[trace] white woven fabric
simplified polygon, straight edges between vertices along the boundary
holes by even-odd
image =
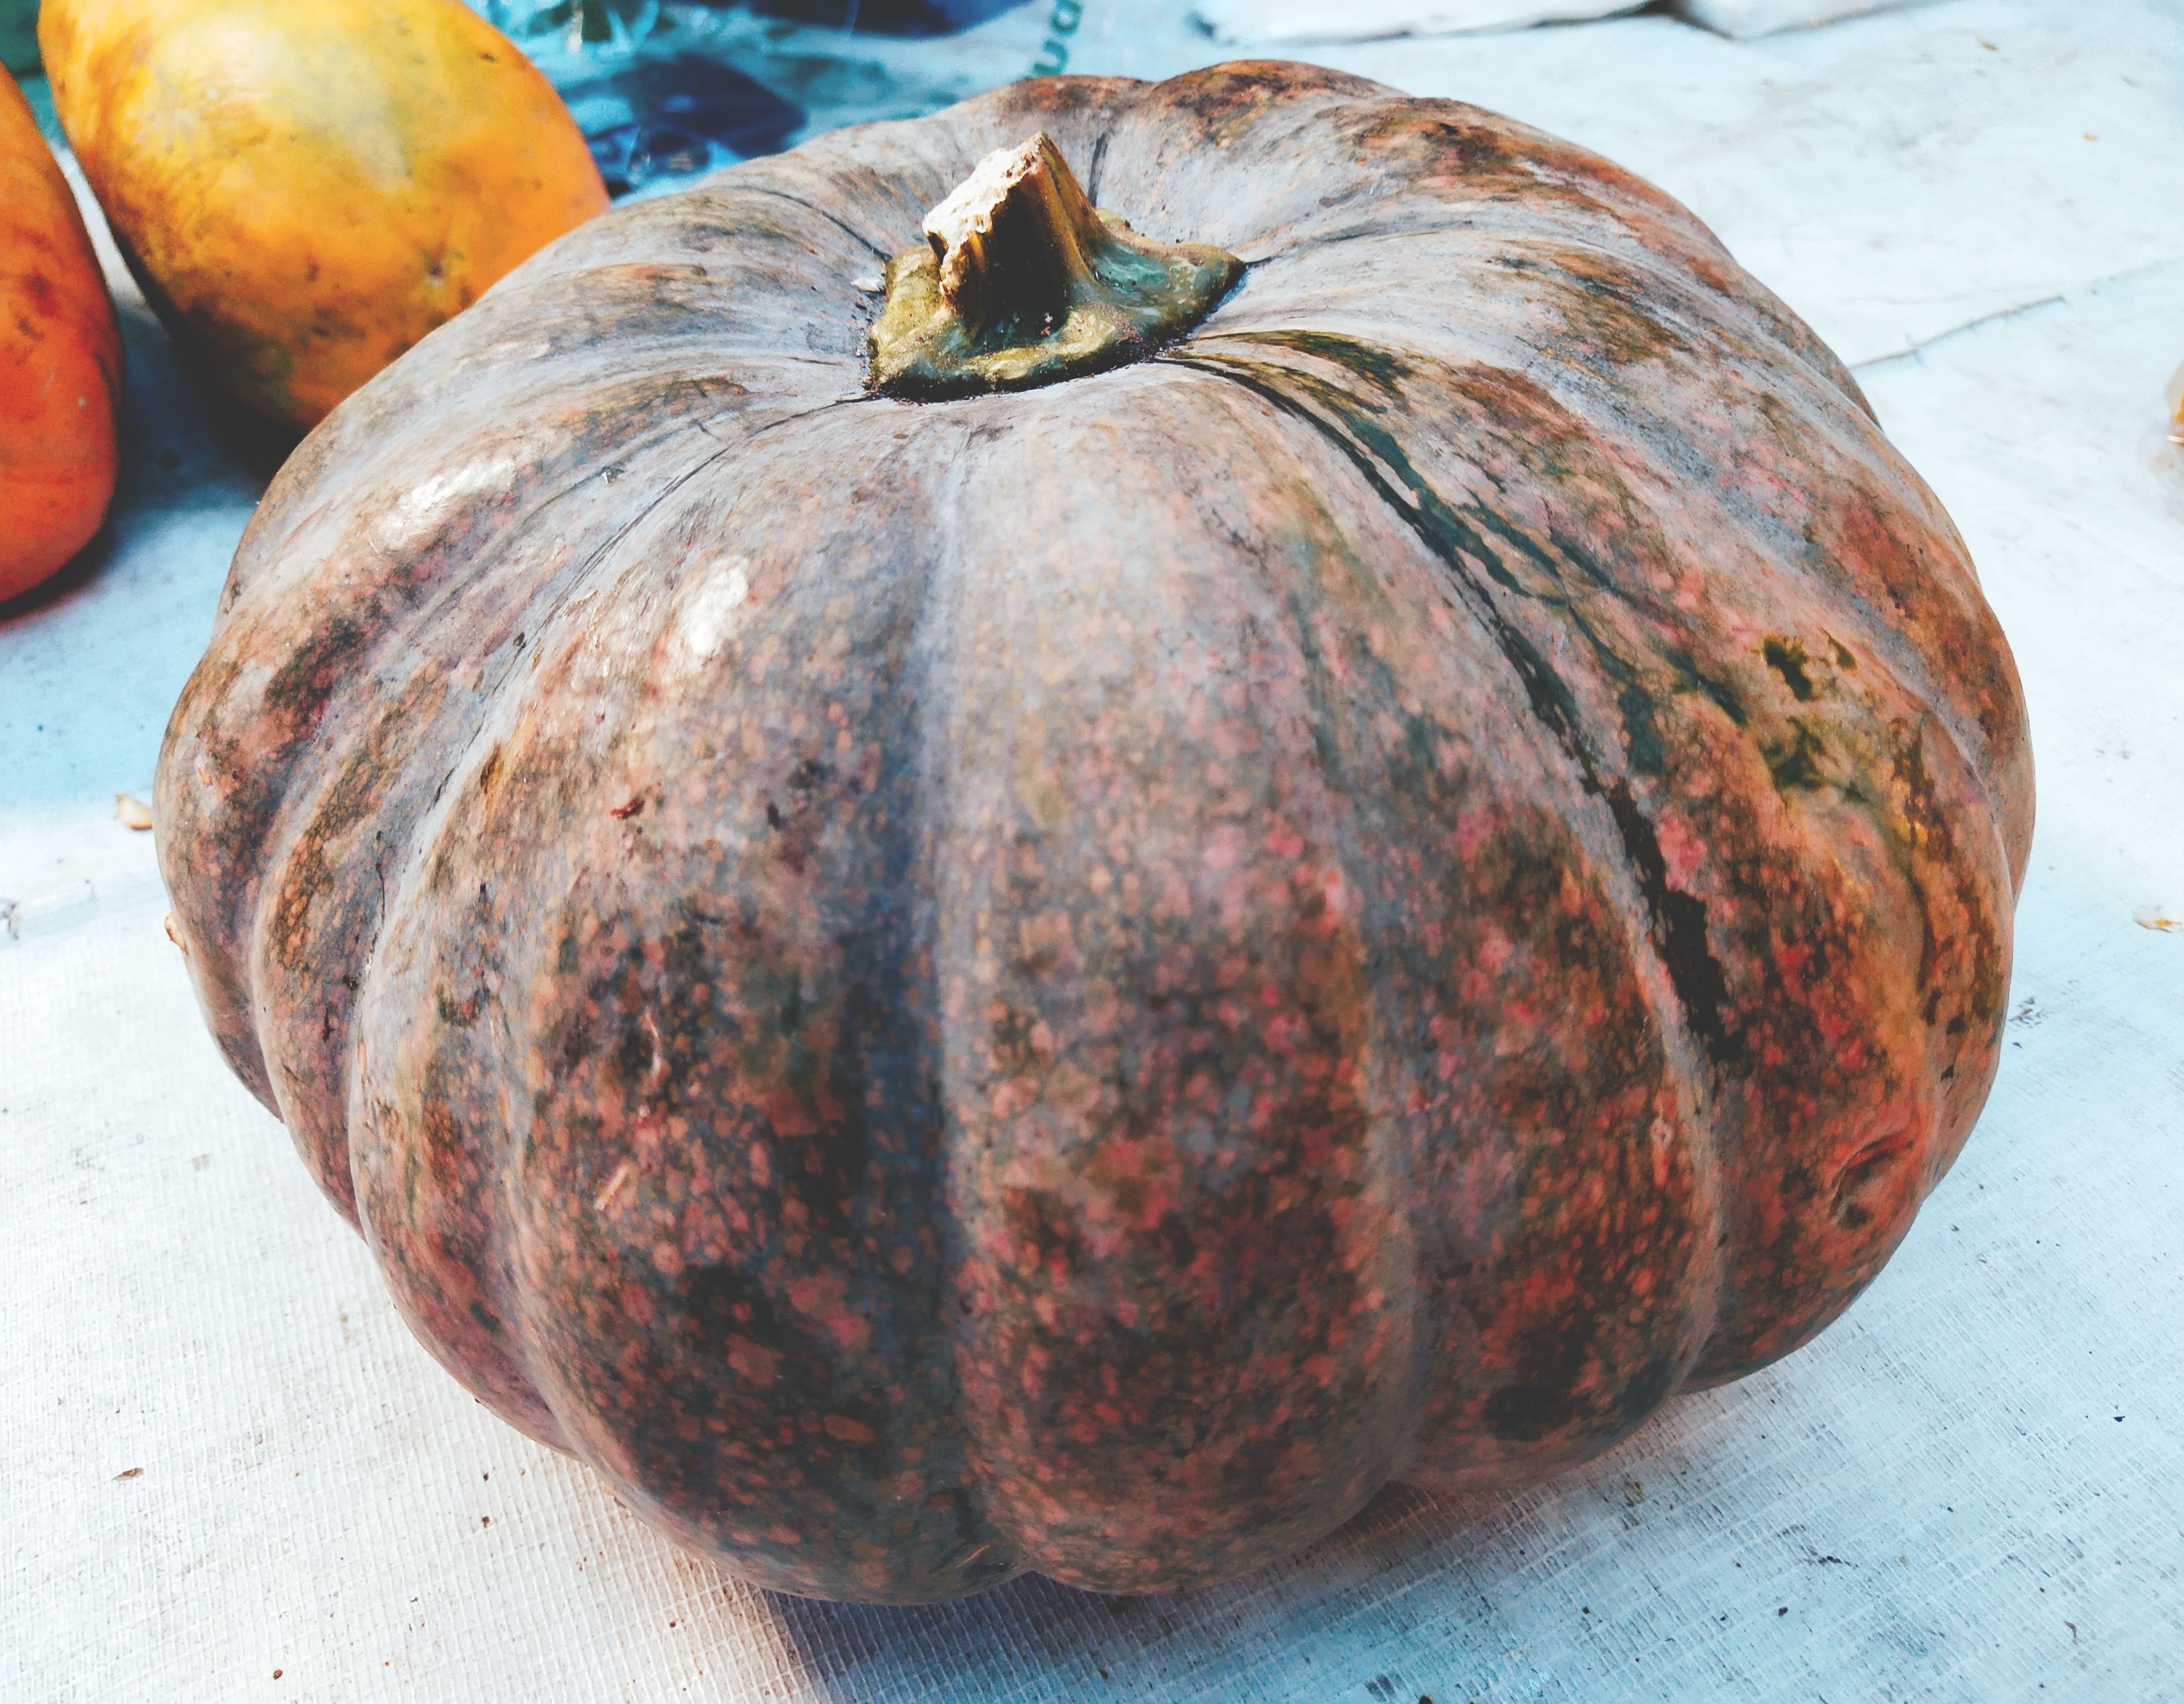
[[[1677,10],[1706,27],[1730,36],[1746,37],[1826,24],[1908,3],[1913,0],[1676,0]]]
[[[1596,19],[1635,8],[1643,0],[1199,0],[1195,14],[1216,40],[1225,44],[1329,43],[1521,27],[1543,23]]]
[[[1226,44],[1328,43],[1496,30],[1602,18],[1635,9],[1643,0],[1199,0],[1195,14],[1216,40]],[[1908,3],[1913,0],[1676,0],[1676,9],[1698,24],[1728,36],[1746,37],[1827,24]]]
[[[2040,770],[2040,826],[2024,897],[2005,1066],[1983,1122],[1892,1266],[1842,1323],[1775,1369],[1687,1401],[1600,1462],[1551,1484],[1458,1506],[1395,1493],[1312,1554],[1227,1587],[1164,1600],[1103,1601],[1026,1579],[958,1607],[911,1612],[832,1607],[754,1594],[656,1540],[580,1467],[526,1442],[475,1406],[405,1334],[360,1244],[314,1193],[285,1138],[217,1061],[167,940],[149,840],[114,820],[114,792],[146,793],[165,712],[202,643],[255,482],[220,448],[142,308],[130,309],[130,472],[113,535],[55,598],[0,617],[0,897],[18,902],[0,927],[0,1700],[840,1701],[1193,1700],[1231,1704],[1568,1700],[2142,1701],[2184,1696],[2184,933],[2153,927],[2184,915],[2184,454],[2168,443],[2163,391],[2184,360],[2184,47],[2172,0],[1962,0],[1737,46],[1658,15],[1513,36],[1345,49],[1330,58],[1421,92],[1460,94],[1601,148],[1680,197],[1854,363],[1885,423],[1962,526],[2023,668]],[[1164,0],[1087,0],[1072,69],[1156,73],[1219,56]],[[992,25],[1039,52],[1044,7]]]

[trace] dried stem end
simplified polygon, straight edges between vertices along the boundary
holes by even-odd
[[[1095,209],[1051,138],[1041,131],[1017,148],[991,153],[923,221],[928,245],[896,256],[885,270],[886,302],[872,334],[871,385],[877,391],[921,401],[1036,387],[1143,359],[1195,326],[1242,275],[1243,262],[1212,244],[1162,244],[1139,236],[1118,215]]]

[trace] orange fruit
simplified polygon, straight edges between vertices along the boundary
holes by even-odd
[[[114,309],[88,234],[73,196],[20,87],[0,70],[0,602],[27,592],[64,565],[98,531],[114,489],[117,470],[116,415],[122,378],[122,354]]]
[[[59,117],[134,272],[169,329],[210,381],[253,409],[304,429],[539,248],[605,208],[608,196],[582,135],[550,84],[504,36],[455,0],[45,0],[38,33]]]

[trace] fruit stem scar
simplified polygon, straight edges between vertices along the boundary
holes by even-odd
[[[886,301],[872,331],[869,382],[874,391],[919,401],[1034,387],[1143,359],[1194,327],[1242,276],[1245,264],[1223,248],[1203,243],[1165,244],[1140,236],[1117,214],[1095,209],[1051,137],[1042,131],[1017,147],[991,152],[923,220],[924,245],[895,255],[884,272]]]

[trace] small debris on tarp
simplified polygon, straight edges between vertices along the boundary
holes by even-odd
[[[2168,915],[2161,907],[2141,908],[2133,913],[2133,919],[2140,927],[2151,930],[2166,933],[2184,931],[2184,920]]]
[[[133,831],[148,831],[153,825],[153,814],[148,805],[133,795],[125,793],[116,793],[115,796],[115,813],[118,820],[125,827]]]

